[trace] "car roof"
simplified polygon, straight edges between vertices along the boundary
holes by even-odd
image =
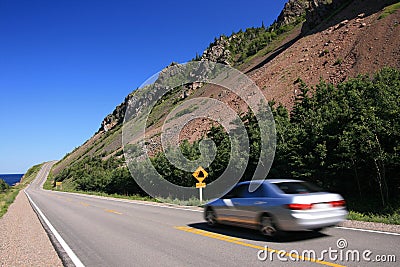
[[[305,182],[301,180],[291,179],[266,179],[264,180],[256,180],[240,182],[238,185],[244,184],[248,184],[252,183],[257,184],[265,183],[265,182],[274,184],[274,183],[291,182]]]
[[[273,183],[291,182],[303,182],[305,181],[293,179],[267,179],[268,182]]]

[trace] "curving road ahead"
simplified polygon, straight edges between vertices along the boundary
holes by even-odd
[[[400,261],[400,235],[375,232],[357,231],[353,229],[332,228],[327,230],[322,234],[308,233],[296,233],[278,240],[268,240],[255,231],[240,228],[224,227],[210,228],[205,224],[200,210],[183,208],[146,202],[111,199],[68,193],[42,190],[41,188],[53,163],[46,163],[33,183],[26,189],[26,193],[36,209],[37,213],[44,215],[46,228],[53,230],[52,235],[58,237],[58,247],[62,254],[67,253],[72,260],[64,262],[68,265],[73,261],[76,265],[85,266],[294,266],[316,266],[320,265],[337,266],[366,266],[398,266]],[[283,250],[287,253],[282,252],[278,255],[278,250]],[[361,258],[357,262],[357,255]]]

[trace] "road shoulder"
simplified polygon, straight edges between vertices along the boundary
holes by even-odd
[[[63,266],[62,263],[41,224],[36,214],[32,209],[28,199],[22,190],[21,190],[15,200],[10,206],[7,213],[0,220],[0,266]]]
[[[352,228],[366,230],[379,231],[393,233],[400,233],[400,225],[388,224],[372,222],[368,222],[351,220],[347,220],[342,223],[339,225],[343,227]]]

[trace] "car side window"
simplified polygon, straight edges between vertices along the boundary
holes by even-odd
[[[223,197],[224,199],[237,198],[241,198],[245,197],[245,194],[247,190],[248,186],[247,184],[243,184],[245,185],[240,185],[235,187],[229,192],[224,196]]]
[[[248,188],[247,187],[246,196],[244,197],[249,198],[259,198],[266,197],[268,196],[267,191],[267,189],[264,184],[262,184],[258,186],[258,187],[255,191],[251,192],[250,193]]]

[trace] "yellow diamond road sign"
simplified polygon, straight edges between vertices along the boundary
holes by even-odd
[[[196,171],[192,174],[199,182],[200,183],[202,183],[204,180],[208,175],[208,173],[200,166],[199,166]]]
[[[206,183],[198,182],[200,183],[196,183],[196,188],[205,188],[206,187]]]

